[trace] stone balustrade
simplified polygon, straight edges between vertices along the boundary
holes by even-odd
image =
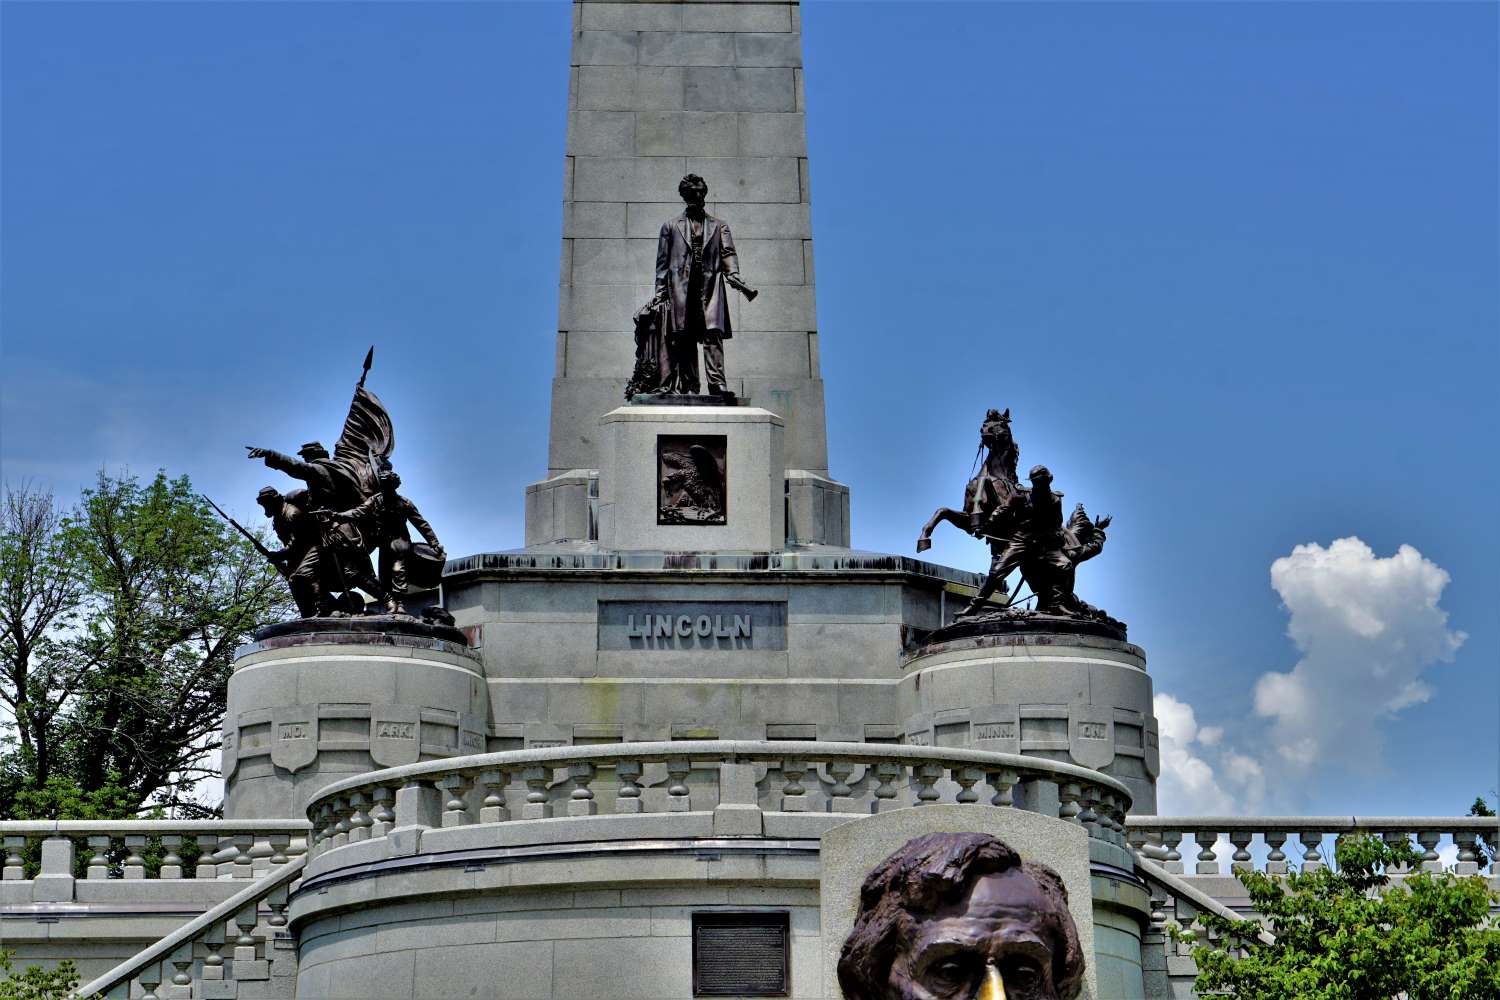
[[[295,960],[286,926],[289,893],[306,863],[306,858],[272,857],[269,870],[201,915],[79,988],[78,996],[149,1000],[200,998],[207,1000],[262,1000],[291,997],[295,975]]]
[[[304,820],[228,821],[224,820],[0,821],[0,846],[5,854],[0,882],[36,881],[70,886],[79,875],[86,881],[116,880],[253,879],[271,867],[306,852],[308,825]]]
[[[1389,841],[1414,840],[1421,854],[1420,869],[1430,871],[1450,870],[1461,876],[1480,874],[1485,861],[1481,845],[1487,845],[1492,859],[1500,847],[1500,821],[1493,817],[1354,817],[1350,816],[1198,817],[1130,816],[1125,822],[1129,843],[1143,856],[1173,874],[1193,876],[1219,876],[1225,874],[1216,846],[1225,840],[1233,847],[1228,873],[1253,870],[1282,875],[1294,868],[1308,872],[1327,865],[1332,856],[1332,839],[1373,834]],[[1440,853],[1445,848],[1454,854],[1453,864],[1445,866]],[[1488,865],[1488,874],[1500,876],[1500,858]],[[1193,853],[1192,867],[1183,857]]]
[[[313,827],[310,858],[415,827],[434,830],[565,818],[712,815],[712,833],[719,836],[771,836],[766,817],[831,819],[944,802],[1015,807],[1081,824],[1096,841],[1125,849],[1124,821],[1132,800],[1126,785],[1092,770],[1035,757],[973,750],[882,744],[799,741],[673,741],[532,749],[436,760],[378,771],[330,784],[311,799],[308,812]],[[816,837],[817,824],[783,825]]]

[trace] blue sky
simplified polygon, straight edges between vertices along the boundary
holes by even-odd
[[[930,510],[959,500],[984,409],[1010,406],[1025,466],[1048,463],[1062,491],[1116,518],[1106,553],[1079,572],[1082,596],[1130,622],[1172,719],[1184,779],[1165,799],[1183,809],[1247,803],[1272,812],[1454,814],[1500,783],[1500,527],[1497,523],[1497,206],[1496,7],[1474,3],[873,4],[814,2],[803,9],[819,314],[833,475],[852,486],[855,545],[906,554]],[[406,487],[456,554],[520,545],[523,486],[543,474],[556,301],[570,9],[568,4],[1,4],[0,460],[5,481],[40,480],[68,499],[101,467],[182,473],[247,516],[266,473],[241,458],[244,443],[284,447],[334,435],[366,345],[379,344],[372,384],[396,415]],[[938,536],[937,561],[981,569],[984,550],[955,532]],[[1308,732],[1324,734],[1307,760],[1294,751]]]

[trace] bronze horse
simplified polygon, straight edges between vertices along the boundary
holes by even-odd
[[[965,492],[963,510],[943,507],[936,510],[921,532],[916,547],[918,553],[931,548],[931,533],[939,523],[946,522],[978,538],[986,538],[989,519],[1005,509],[1021,492],[1017,477],[1019,450],[1011,431],[1009,408],[1002,412],[990,409],[980,429],[979,454],[984,457],[979,472],[969,480]]]

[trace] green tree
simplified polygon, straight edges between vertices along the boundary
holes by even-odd
[[[68,1000],[72,992],[79,984],[79,977],[72,961],[64,960],[55,969],[46,970],[39,966],[30,966],[19,972],[14,972],[11,958],[14,952],[0,950],[0,994],[0,1000]]]
[[[130,816],[149,803],[203,816],[213,811],[193,797],[194,785],[209,773],[201,766],[208,752],[217,747],[234,650],[259,626],[286,616],[288,597],[273,568],[194,494],[189,480],[159,473],[150,481],[101,473],[73,512],[61,517],[49,497],[32,491],[17,506],[33,513],[29,521],[6,516],[1,553],[19,553],[0,565],[0,700],[11,712],[18,732],[0,752],[0,818],[40,818],[94,811]]]
[[[1203,912],[1198,918],[1219,940],[1193,949],[1199,972],[1194,987],[1199,994],[1215,993],[1243,1000],[1491,1000],[1500,997],[1500,933],[1488,916],[1493,897],[1485,879],[1414,871],[1393,884],[1386,872],[1394,865],[1416,866],[1420,857],[1407,842],[1391,843],[1371,837],[1341,841],[1335,849],[1336,867],[1281,877],[1253,871],[1239,874],[1254,910],[1265,918],[1273,943],[1258,940],[1264,925],[1254,920],[1231,920]]]

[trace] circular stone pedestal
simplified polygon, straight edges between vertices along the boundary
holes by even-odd
[[[240,651],[229,683],[222,754],[226,818],[302,818],[309,798],[320,788],[348,775],[435,758],[485,751],[486,693],[480,660],[459,630],[395,615],[342,619],[308,619],[267,627]]]
[[[1145,669],[1145,652],[1129,642],[1100,636],[1009,630],[1001,634],[975,635],[927,643],[905,657],[897,704],[907,743],[980,749],[1044,757],[1095,769],[1127,784],[1135,798],[1131,813],[1149,815],[1156,812],[1155,782],[1160,771],[1158,731],[1152,708],[1152,685]]]

